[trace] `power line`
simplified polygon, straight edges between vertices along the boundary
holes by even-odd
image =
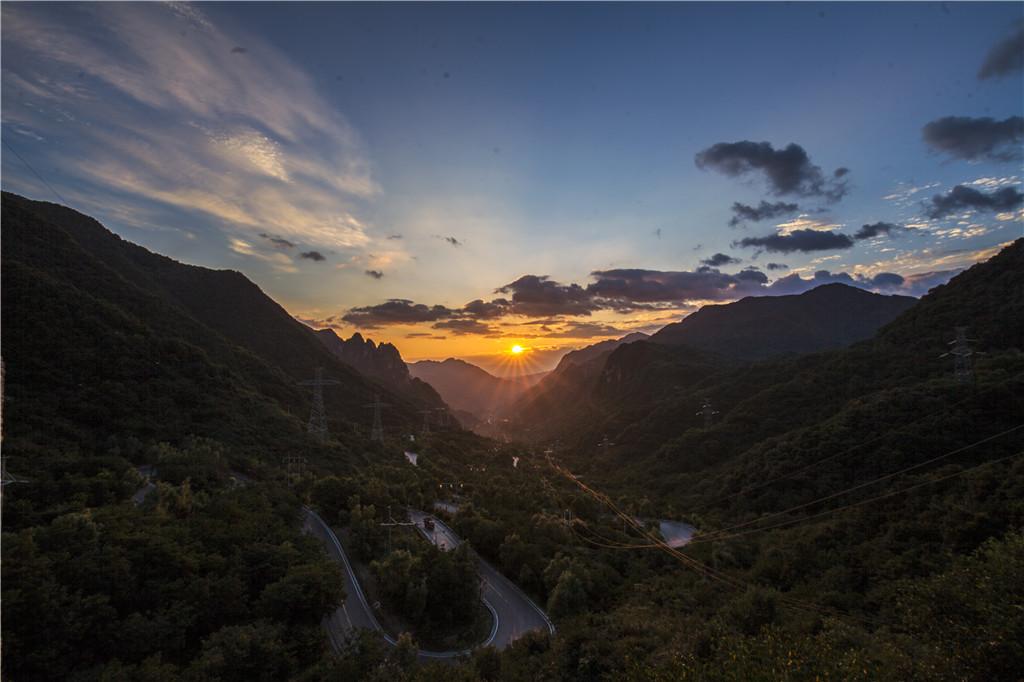
[[[723,573],[671,547],[663,540],[650,533],[634,519],[624,513],[605,495],[589,487],[565,469],[554,464],[548,457],[548,463],[554,469],[574,482],[583,490],[599,501],[603,503],[641,534],[656,543],[656,547],[667,553],[696,571],[705,577],[718,581],[735,588],[751,587],[751,584]],[[780,595],[778,600],[794,608],[813,612],[819,615],[837,618],[835,610],[830,611],[811,603]],[[880,623],[879,619],[865,617],[852,614],[839,612],[842,615],[866,623]]]
[[[699,536],[690,541],[690,545],[720,539],[720,535],[738,529],[750,526],[768,519],[784,515],[840,496],[853,491],[881,482],[934,463],[1014,432],[1024,427],[1024,423],[940,455],[866,482],[861,483],[825,496],[756,519],[715,531],[703,537]]]
[[[763,488],[785,479],[796,476],[812,469],[819,465],[835,460],[870,445],[892,436],[895,432],[886,432],[839,452],[807,464],[795,470],[744,488],[734,493],[713,499],[705,504],[709,506],[715,505]],[[964,404],[998,388],[1002,388],[1004,384],[1024,378],[1024,374],[1018,374],[1002,384],[989,387],[958,401],[947,407],[927,412],[914,419],[904,422],[903,427],[896,434],[905,432],[907,426],[917,423],[942,412],[948,412]]]
[[[984,467],[1000,463],[1022,455],[1024,451],[1019,451],[1014,454],[988,461],[938,478],[920,482],[894,491],[832,509],[826,510],[813,515],[787,521],[761,528],[749,529],[741,532],[708,539],[718,541],[757,532],[766,531],[788,526],[822,517],[834,513],[869,504],[928,485],[938,483],[959,476]],[[687,544],[694,544],[703,540],[697,539]]]
[[[0,135],[0,140],[2,140],[4,144],[46,187],[54,194],[60,203],[66,206],[70,203],[64,199],[31,165],[10,145],[5,136]]]

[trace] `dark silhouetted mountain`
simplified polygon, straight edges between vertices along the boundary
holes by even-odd
[[[602,355],[606,354],[622,345],[648,339],[649,335],[642,332],[633,332],[621,338],[602,341],[568,353],[561,358],[554,371],[556,373],[563,371],[570,366],[582,365]]]
[[[601,379],[589,394],[545,421],[537,438],[562,438],[576,457],[572,464],[595,477],[610,470],[641,485],[654,485],[668,495],[674,487],[696,489],[707,495],[755,483],[813,458],[873,439],[884,439],[901,456],[886,462],[886,448],[869,448],[848,465],[882,471],[905,459],[912,460],[926,441],[934,450],[974,435],[981,437],[982,426],[1019,424],[1020,394],[1024,373],[1024,240],[1017,240],[987,262],[977,264],[934,290],[868,339],[845,348],[755,363],[709,362],[703,371],[692,363],[698,352],[685,346],[645,343],[626,345],[608,357]],[[972,386],[956,383],[950,343],[962,325],[974,348]],[[907,421],[924,416],[923,425],[913,426],[914,438],[899,437]],[[715,413],[710,427],[705,423],[701,408],[707,399]],[[943,410],[966,401],[971,404],[953,419]],[[606,452],[595,449],[606,434],[617,445]],[[856,480],[864,473],[843,472],[844,479]],[[554,400],[547,405],[549,414],[557,411]]]
[[[835,283],[821,286],[799,295],[771,297],[749,297],[729,304],[705,306],[677,323],[667,325],[651,337],[651,342],[669,345],[682,345],[713,352],[740,360],[759,360],[782,355],[807,353],[843,347],[872,336],[876,331],[912,306],[917,300],[911,297],[880,295],[842,284]]]
[[[418,407],[440,405],[440,399],[416,400],[395,393],[342,363],[318,341],[316,334],[297,321],[242,274],[182,264],[121,239],[90,218],[68,208],[3,193],[3,354],[7,369],[8,435],[48,434],[74,440],[115,432],[175,441],[189,434],[228,438],[239,443],[255,438],[261,448],[285,452],[287,438],[300,441],[310,404],[309,389],[297,385],[319,366],[341,385],[323,390],[330,426],[337,439],[362,450],[355,426],[369,420],[364,405],[379,391],[390,405],[384,425],[415,424]],[[279,433],[281,440],[266,437],[268,432]]]
[[[318,338],[328,349],[344,362],[366,376],[376,378],[396,391],[427,402],[434,402],[441,400],[435,389],[426,383],[412,376],[397,347],[389,343],[376,344],[372,339],[365,339],[357,332],[347,340],[342,339],[331,329],[324,329],[316,331]]]
[[[372,339],[365,339],[357,332],[347,340],[343,340],[331,329],[321,329],[316,332],[321,342],[342,360],[365,375],[375,377],[397,386],[409,382],[411,378],[408,369],[396,347],[389,343],[382,343],[378,346]]]
[[[527,389],[538,381],[543,375],[531,375],[505,378],[497,377],[477,366],[459,359],[450,358],[442,362],[429,360],[420,361],[409,364],[409,370],[412,375],[430,384],[453,409],[469,413],[481,421],[486,421],[501,413]]]

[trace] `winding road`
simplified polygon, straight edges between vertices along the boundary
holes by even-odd
[[[502,650],[527,632],[537,629],[546,629],[553,634],[556,629],[541,609],[515,585],[481,558],[478,568],[482,582],[482,600],[491,613],[493,621],[489,636],[480,646],[490,645]],[[364,628],[378,631],[390,645],[395,645],[397,641],[384,631],[369,604],[340,542],[326,522],[312,509],[304,507],[304,530],[322,541],[330,557],[343,565],[346,594],[350,597],[323,623],[332,647],[339,651],[348,633],[357,628]],[[423,527],[423,520],[428,514],[410,509],[409,516],[421,533],[430,541],[436,541],[443,549],[454,549],[462,540],[449,527],[435,520],[435,531],[433,535]],[[419,659],[424,660],[451,659],[469,654],[471,650],[449,651],[435,651],[419,650]]]

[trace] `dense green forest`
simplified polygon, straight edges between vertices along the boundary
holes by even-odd
[[[307,356],[289,365],[266,347],[198,315],[164,283],[143,280],[160,268],[114,262],[127,251],[77,213],[3,195],[4,454],[9,471],[27,481],[4,487],[3,678],[12,680],[333,679],[398,680],[1011,680],[1024,668],[1024,352],[1024,240],[933,291],[870,339],[849,348],[752,364],[723,361],[713,354],[640,342],[615,349],[606,363],[622,380],[603,384],[577,414],[567,410],[558,442],[499,444],[454,427],[417,437],[418,467],[401,456],[418,419],[415,408],[437,398],[393,394],[342,365],[286,316],[260,318]],[[387,607],[424,628],[471,620],[478,595],[469,588],[470,550],[443,555],[415,537],[396,540],[388,551],[380,521],[388,507],[428,509],[438,499],[460,506],[449,522],[478,552],[548,610],[558,633],[533,632],[502,652],[484,648],[456,663],[417,664],[412,638],[390,648],[374,633],[356,634],[336,656],[327,644],[320,622],[344,597],[339,568],[301,528],[300,507],[308,503],[339,528],[376,577]],[[325,391],[332,437],[320,444],[303,431],[310,398],[295,382],[319,364],[345,384]],[[946,350],[957,326],[967,326],[975,350],[971,382],[956,382]],[[379,389],[391,404],[385,444],[365,438],[366,394]],[[669,551],[648,522],[659,517],[687,521],[699,530],[689,547]],[[155,489],[138,504],[131,499],[145,484],[140,466],[157,470]],[[287,475],[282,456],[305,456],[305,475]],[[706,398],[719,412],[709,426],[697,414]]]

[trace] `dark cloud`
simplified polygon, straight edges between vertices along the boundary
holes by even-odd
[[[453,311],[447,307],[439,305],[429,306],[422,304],[414,304],[411,300],[401,299],[391,299],[386,302],[378,305],[352,308],[340,319],[359,328],[370,329],[388,325],[409,324],[428,322],[433,322],[451,317]]]
[[[446,236],[441,238],[453,246],[457,247],[462,245],[462,242],[452,236]]]
[[[1013,210],[1024,203],[1024,194],[1012,187],[1004,187],[987,194],[968,186],[962,185],[957,185],[946,194],[937,194],[926,204],[928,217],[935,219],[942,218],[961,210],[972,210],[997,212]]]
[[[833,176],[836,178],[841,178],[847,175],[850,171],[850,169],[843,167],[839,167],[834,171]]]
[[[752,206],[737,202],[733,203],[732,208],[734,215],[729,222],[730,226],[735,227],[748,221],[754,222],[771,219],[790,214],[797,211],[799,207],[797,203],[778,202],[772,203],[762,200],[758,206]]]
[[[307,259],[319,262],[325,261],[326,259],[324,255],[318,251],[300,252],[300,258]]]
[[[905,278],[904,289],[903,293],[914,296],[922,296],[935,287],[946,283],[956,275],[963,271],[963,269],[952,269],[954,270],[934,271],[911,275]]]
[[[1024,69],[1024,22],[1018,22],[1015,33],[997,44],[989,51],[978,73],[978,78],[982,80],[990,78],[996,78]]]
[[[456,335],[478,334],[491,336],[496,334],[496,330],[488,324],[472,319],[453,319],[432,324],[432,328],[446,330]]]
[[[413,332],[405,335],[405,338],[424,338],[438,340],[445,340],[447,337],[443,335],[438,335],[426,332]]]
[[[698,168],[716,170],[730,177],[736,177],[758,172],[763,173],[770,189],[776,196],[789,195],[820,197],[833,202],[842,198],[846,192],[846,183],[838,179],[847,173],[845,168],[831,179],[827,179],[819,166],[813,164],[805,150],[793,142],[783,149],[775,150],[770,142],[741,141],[732,143],[718,143],[698,153],[694,159]]]
[[[855,241],[845,234],[828,231],[821,231],[809,229],[801,229],[785,234],[775,234],[762,237],[749,237],[734,242],[732,246],[751,247],[758,247],[770,252],[786,253],[797,252],[808,252],[851,248]]]
[[[758,269],[753,267],[748,267],[734,275],[744,288],[753,283],[761,285],[768,283],[768,277]]]
[[[720,267],[724,265],[734,264],[742,262],[738,259],[723,253],[716,253],[709,258],[699,261],[703,264],[710,267]]]
[[[367,269],[369,270],[365,270],[364,274],[372,278],[380,280],[384,275],[382,271],[376,270],[371,270]]]
[[[781,263],[769,262],[766,266],[767,269],[771,271],[788,269],[789,266]]]
[[[903,286],[905,278],[897,273],[880,273],[871,278],[871,284],[876,288],[883,290],[897,289]]]
[[[291,249],[297,245],[279,236],[272,236],[265,233],[260,233],[258,236],[268,241],[276,247],[286,249]]]
[[[247,48],[239,46],[234,46],[230,51],[231,53],[236,54],[244,54],[248,52]]]
[[[569,322],[560,330],[549,331],[542,335],[546,338],[592,338],[613,336],[617,337],[629,333],[629,330],[620,329],[609,324]]]
[[[588,315],[600,307],[593,299],[591,293],[576,284],[563,285],[550,279],[546,276],[526,275],[513,282],[496,289],[496,293],[511,294],[509,313],[531,317],[567,315]]]
[[[403,239],[403,235],[399,234],[393,234],[388,236],[386,239],[389,240],[398,240]]]
[[[481,299],[477,299],[466,304],[461,311],[461,315],[479,319],[493,319],[508,314],[512,304],[506,299],[500,298],[487,302]]]
[[[620,309],[643,303],[660,303],[699,300],[723,300],[747,294],[746,288],[758,284],[751,277],[764,274],[756,271],[745,271],[737,275],[725,274],[711,267],[696,271],[662,271],[639,269],[620,269],[592,272],[597,281],[587,287],[587,292],[604,301],[605,307],[615,307],[617,301]]]
[[[814,273],[813,277],[804,279],[800,274],[795,273],[781,278],[764,288],[763,293],[767,295],[785,295],[800,294],[822,285],[838,283],[869,290],[880,291],[889,291],[898,290],[904,285],[905,281],[903,277],[895,273],[879,273],[873,276],[853,275],[843,272],[833,273],[823,269]]]
[[[853,236],[855,240],[861,240],[873,238],[883,234],[889,235],[902,229],[901,226],[890,223],[882,222],[878,222],[873,224],[864,224]]]
[[[924,141],[936,151],[946,153],[955,158],[970,160],[980,160],[985,159],[1004,162],[1020,159],[1022,155],[1021,145],[1024,140],[1024,117],[1015,116],[999,121],[989,117],[979,118],[949,116],[929,122],[922,130]]]
[[[429,306],[402,299],[393,299],[378,305],[353,308],[340,318],[330,317],[323,321],[300,320],[312,326],[340,328],[343,323],[363,329],[372,329],[390,325],[408,325],[430,323],[433,329],[448,331],[455,335],[479,334],[493,337],[501,336],[498,326],[531,325],[548,338],[591,338],[620,335],[628,331],[603,323],[568,320],[558,316],[581,316],[597,310],[640,310],[675,311],[700,301],[728,301],[750,296],[799,294],[825,284],[840,283],[873,291],[919,295],[936,285],[943,283],[959,271],[945,271],[904,277],[895,273],[880,273],[870,276],[821,270],[806,279],[796,272],[771,282],[766,274],[755,268],[748,268],[732,274],[706,267],[696,271],[663,271],[640,269],[620,269],[592,272],[594,282],[584,288],[576,284],[565,285],[554,282],[545,276],[526,275],[498,290],[513,294],[513,300],[501,298],[487,302],[477,299],[456,310],[440,305]],[[489,322],[504,315],[516,315],[539,318],[518,322]],[[408,333],[407,338],[439,338],[424,332]],[[537,311],[558,308],[563,312],[549,314]],[[770,269],[786,268],[779,264],[769,264]],[[514,300],[517,289],[521,300]]]

